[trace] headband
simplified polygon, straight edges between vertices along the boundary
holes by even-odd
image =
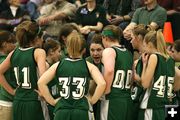
[[[114,33],[110,30],[103,30],[102,33],[102,35],[107,36],[114,37]]]

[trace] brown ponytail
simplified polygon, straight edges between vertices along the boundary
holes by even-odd
[[[25,21],[23,22],[17,26],[16,33],[16,38],[18,42],[20,47],[25,48],[30,47],[30,43],[34,43],[33,42],[37,36],[38,35],[39,27],[37,24],[37,23],[29,21]]]

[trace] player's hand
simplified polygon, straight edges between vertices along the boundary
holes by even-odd
[[[141,78],[136,72],[136,71],[135,69],[133,76],[133,80],[140,83],[141,82]]]
[[[87,98],[87,99],[92,106],[94,104],[92,98],[92,97],[93,96],[89,95],[85,97]]]
[[[58,98],[54,100],[54,105],[52,106],[55,106],[61,98],[61,97]]]
[[[147,65],[149,58],[150,54],[146,53],[143,53],[142,55],[142,59],[143,65]]]
[[[39,90],[34,89],[35,93],[36,91],[40,97],[43,97]]]

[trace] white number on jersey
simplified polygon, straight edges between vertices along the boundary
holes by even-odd
[[[72,96],[74,99],[78,99],[83,97],[85,92],[85,88],[84,88],[86,81],[86,79],[78,77],[73,77],[72,82],[71,84],[77,86],[75,90],[76,91],[72,91]],[[60,92],[60,96],[64,97],[66,99],[69,97],[70,93],[70,89],[69,84],[70,86],[70,82],[69,78],[66,77],[62,78],[63,77],[59,78],[59,85],[62,85],[62,88]]]
[[[158,80],[154,83],[153,89],[156,90],[158,90],[157,95],[157,97],[164,97],[165,91],[165,84],[166,76],[160,76]],[[168,77],[167,80],[168,84],[167,82],[168,86],[167,94],[170,99],[171,96],[171,98],[175,95],[171,92],[173,91],[174,77]]]
[[[168,98],[173,98],[174,96],[173,92],[171,91],[173,91],[174,77],[168,77]]]
[[[19,67],[14,67],[14,71],[16,79],[17,84],[20,85],[21,84],[22,88],[29,89],[31,88],[31,85],[29,77],[29,68],[28,67],[24,67],[22,70],[23,74],[23,78],[22,85],[21,82],[19,80]]]
[[[68,85],[69,87],[69,82],[70,82],[68,78],[66,77],[62,77],[64,78],[59,78],[59,85],[62,85],[62,90],[60,91],[60,95],[65,98],[65,99],[69,97],[69,93],[70,91]]]
[[[165,87],[165,82],[166,76],[160,76],[158,80],[154,83],[153,89],[156,90],[158,90],[157,95],[157,97],[164,97]]]
[[[125,80],[124,82],[125,76],[125,71],[123,70],[117,70],[115,77],[115,79],[113,83],[113,87],[118,88],[125,89],[123,88],[129,89],[130,87],[130,81],[132,77],[132,70],[128,70],[127,73],[126,78],[126,82],[124,86],[124,84]]]

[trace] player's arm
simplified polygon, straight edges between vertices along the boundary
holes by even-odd
[[[89,94],[92,96],[94,93],[97,85],[96,84],[94,80],[90,80],[89,87]]]
[[[107,48],[103,51],[102,56],[102,61],[104,65],[104,75],[103,75],[106,82],[106,86],[105,93],[106,94],[110,93],[111,89],[112,81],[113,83],[114,73],[115,61],[116,55],[115,50],[112,48]]]
[[[36,49],[34,54],[35,60],[37,64],[38,68],[39,71],[38,72],[40,77],[46,70],[46,54],[44,50],[42,49]]]
[[[150,56],[144,54],[142,55],[143,63],[143,69],[141,77],[141,84],[143,87],[144,88],[149,88],[151,84],[155,71],[157,64],[157,60],[158,62],[157,56],[155,54],[151,54]]]
[[[137,75],[136,67],[139,60],[138,59],[134,61],[133,65],[133,69],[131,70],[133,70],[133,74],[132,79],[133,80],[139,84],[140,81],[139,80],[141,79],[139,75],[138,73]],[[130,82],[133,83],[133,81]]]
[[[176,66],[175,68],[175,72],[174,85],[174,91],[176,91],[180,90],[180,71]]]
[[[42,95],[48,103],[54,106],[56,104],[57,100],[54,99],[50,93],[50,92],[47,85],[51,80],[53,80],[54,77],[56,72],[57,67],[59,63],[58,61],[57,63],[53,64],[40,78],[38,81],[38,87]]]
[[[89,62],[87,62],[87,63],[91,76],[97,85],[94,93],[90,99],[89,100],[91,104],[95,104],[100,98],[103,94],[106,86],[106,83],[101,73],[97,67]]]
[[[11,62],[10,64],[10,59],[13,53],[13,51],[10,53],[9,54],[5,60],[0,64],[0,85],[2,85],[8,93],[12,94],[13,96],[15,94],[15,90],[9,85],[5,78],[4,73],[10,68]]]

